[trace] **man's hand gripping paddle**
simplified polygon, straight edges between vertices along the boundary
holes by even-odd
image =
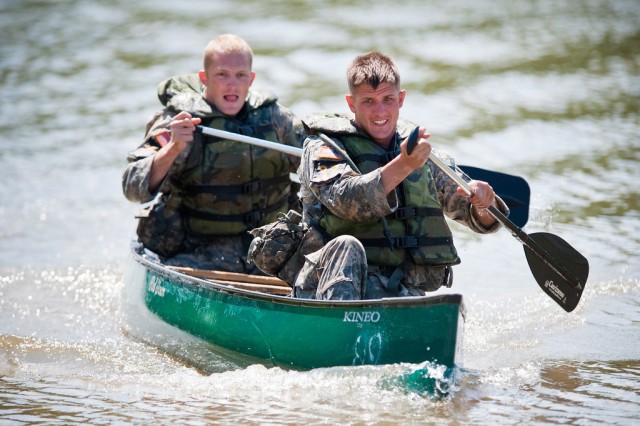
[[[525,255],[533,275],[542,290],[567,312],[573,311],[579,302],[588,278],[589,266],[587,259],[564,240],[554,234],[543,232],[528,234],[518,227],[493,205],[486,210],[499,222],[511,231],[512,235],[523,244]],[[465,180],[441,160],[432,152],[429,159],[459,185],[468,195],[472,194],[472,189]],[[407,142],[407,154],[411,154],[417,143],[419,136],[417,127],[410,135]]]

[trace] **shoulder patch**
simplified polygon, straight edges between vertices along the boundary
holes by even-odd
[[[335,152],[331,147],[324,145],[319,148],[317,152],[317,159],[320,160],[330,160],[337,161],[345,159],[340,155]]]
[[[312,183],[318,183],[322,184],[330,182],[338,178],[343,174],[349,170],[347,165],[344,163],[339,163],[332,161],[325,163],[318,162],[314,165],[314,169],[311,174],[310,181]]]

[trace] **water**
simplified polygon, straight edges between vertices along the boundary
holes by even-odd
[[[640,159],[640,7],[636,0],[563,2],[459,1],[404,1],[385,4],[366,2],[259,1],[125,2],[0,0],[0,148],[0,424],[45,423],[245,423],[276,424],[397,423],[500,424],[636,424],[640,419],[640,217],[637,165]],[[591,274],[578,309],[568,315],[537,288],[518,242],[506,231],[482,238],[455,226],[455,237],[463,262],[456,270],[453,291],[463,293],[467,309],[463,362],[446,398],[434,399],[421,382],[420,370],[437,377],[437,368],[411,365],[326,369],[298,372],[253,365],[215,353],[205,344],[160,322],[143,308],[123,282],[136,207],[123,198],[119,184],[127,152],[140,142],[147,118],[159,108],[154,85],[166,77],[199,69],[202,48],[213,35],[231,31],[245,37],[255,50],[256,83],[270,88],[300,116],[319,110],[346,111],[344,69],[353,56],[377,48],[392,55],[398,63],[408,95],[401,115],[429,127],[434,146],[453,152],[459,162],[526,177],[533,192],[527,232],[545,231],[561,236],[590,260]]]

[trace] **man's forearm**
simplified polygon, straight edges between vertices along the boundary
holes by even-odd
[[[153,161],[151,166],[149,182],[149,190],[151,193],[155,193],[159,190],[160,185],[165,178],[171,167],[181,151],[178,148],[174,143],[169,143],[159,150],[153,158]]]

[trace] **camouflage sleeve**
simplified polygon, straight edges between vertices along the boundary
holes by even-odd
[[[468,227],[475,232],[483,234],[492,233],[500,229],[501,225],[498,221],[491,228],[486,228],[480,224],[472,212],[472,206],[465,195],[457,193],[458,184],[432,162],[427,161],[433,175],[439,201],[442,206],[444,214],[451,219],[456,221]],[[447,154],[442,152],[433,151],[446,163],[454,167],[455,165],[453,158]],[[508,215],[508,208],[504,202],[498,197],[496,197],[499,210]]]
[[[154,198],[156,194],[149,191],[149,179],[153,157],[161,147],[159,140],[153,137],[158,131],[167,128],[171,118],[175,114],[165,110],[154,115],[148,123],[146,129],[144,141],[139,147],[129,153],[127,157],[128,165],[123,174],[122,181],[123,193],[128,200],[136,202],[147,202]]]
[[[303,143],[307,135],[307,133],[302,122],[292,111],[276,102],[273,115],[273,125],[279,141],[286,145],[302,148]],[[293,164],[291,171],[295,172],[300,164],[300,160],[297,156],[292,156]]]
[[[316,199],[333,213],[342,218],[355,221],[366,221],[383,217],[393,212],[397,207],[397,199],[394,191],[387,196],[384,192],[379,169],[363,175],[353,170],[344,157],[314,135],[306,138],[303,154],[301,169],[302,194],[303,202],[309,202],[308,196]]]
[[[278,136],[278,140],[287,145],[301,148],[306,137],[307,133],[301,120],[291,111],[277,102],[274,108],[273,121],[274,130]],[[292,182],[290,188],[289,209],[300,211],[300,202],[298,198],[298,194],[300,189],[300,184],[296,182]],[[292,165],[289,172],[296,173],[300,165],[300,158],[296,156],[290,156]]]

